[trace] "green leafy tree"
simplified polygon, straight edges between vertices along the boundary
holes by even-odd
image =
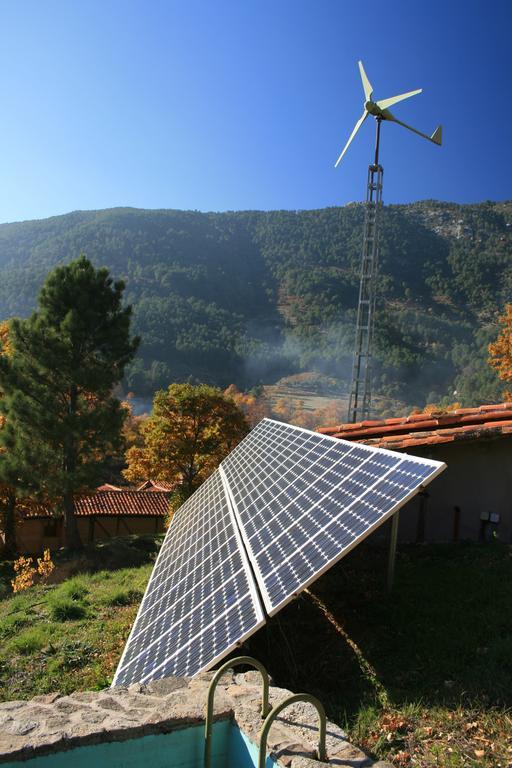
[[[19,485],[23,492],[61,500],[64,517],[66,546],[80,549],[81,543],[74,512],[74,494],[79,490],[90,487],[99,480],[107,456],[120,448],[121,431],[126,412],[112,393],[112,389],[122,378],[125,367],[135,354],[139,339],[130,337],[131,308],[122,306],[123,281],[114,282],[105,268],[95,269],[84,255],[76,260],[49,273],[39,295],[37,310],[26,320],[12,320],[8,331],[13,354],[0,356],[0,411],[5,415],[5,426],[0,432],[0,444],[6,449],[0,460],[12,465],[6,469],[16,470]]]
[[[183,501],[210,475],[220,462],[248,432],[249,427],[243,412],[230,397],[223,394],[219,389],[207,385],[173,384],[155,394],[152,415],[141,425],[142,446],[134,445],[127,451],[126,458],[128,466],[123,475],[131,482],[139,482],[150,478],[171,483],[175,486],[175,503]]]

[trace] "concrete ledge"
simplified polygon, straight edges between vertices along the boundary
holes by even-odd
[[[204,724],[207,690],[213,673],[204,673],[194,678],[168,678],[145,685],[135,684],[128,687],[118,687],[98,692],[77,692],[67,696],[51,694],[36,697],[29,701],[11,701],[0,704],[0,763],[13,762],[98,743],[126,740],[153,734],[165,733],[191,725]],[[326,764],[315,760],[318,735],[318,717],[311,705],[298,703],[283,711],[270,730],[267,750],[280,764],[289,768],[318,768]],[[260,714],[261,690],[259,673],[252,672],[244,674],[227,674],[220,682],[215,699],[214,720],[233,719],[251,740],[257,745],[262,722]],[[377,764],[347,741],[345,733],[335,724],[327,722],[327,748],[330,766],[344,766],[348,768],[377,768]],[[289,690],[270,687],[270,700],[272,707],[291,694]]]

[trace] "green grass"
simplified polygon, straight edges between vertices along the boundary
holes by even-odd
[[[114,606],[124,606],[131,605],[135,603],[139,603],[142,597],[142,591],[135,589],[128,589],[121,587],[115,587],[106,594],[103,598],[105,605]]]
[[[331,718],[347,728],[352,739],[377,757],[390,759],[398,766],[491,768],[512,765],[512,718],[512,547],[496,542],[484,545],[472,544],[399,547],[394,591],[389,596],[385,591],[387,551],[361,545],[311,587],[311,592],[319,597],[342,632],[329,623],[309,596],[304,593],[275,617],[248,644],[250,652],[265,663],[279,686],[312,692],[323,701]],[[477,721],[473,730],[465,727]]]
[[[109,555],[109,547],[103,544],[90,560],[80,559],[80,567],[88,567],[93,571],[76,574],[57,585],[47,586],[38,585],[22,592],[0,599],[0,700],[29,698],[35,695],[52,691],[67,693],[80,689],[101,689],[110,683],[152,568],[155,550],[150,541],[134,542],[126,544],[120,540],[112,544],[113,560]],[[147,563],[135,567],[110,570],[93,570],[99,564],[111,569],[118,564],[123,552],[128,552],[128,560],[144,559]],[[65,559],[62,569],[74,571],[74,564]],[[9,570],[4,563],[5,585],[11,577]]]
[[[347,729],[350,738],[373,756],[391,760],[399,768],[508,768],[512,763],[512,547],[497,542],[483,545],[475,544],[399,547],[393,594],[385,594],[386,551],[361,545],[310,588],[325,609],[304,593],[280,612],[235,655],[245,651],[264,662],[278,686],[315,693],[324,703],[330,718]],[[0,699],[26,698],[51,691],[66,693],[79,689],[100,689],[110,683],[152,567],[152,563],[116,570],[102,553],[102,569],[73,576],[57,586],[38,586],[0,600]],[[124,544],[114,546],[118,565]],[[146,558],[155,556],[149,545]]]
[[[81,619],[87,615],[87,607],[81,602],[76,600],[70,599],[56,595],[52,595],[48,602],[50,617],[55,621],[61,621],[59,622]]]
[[[10,639],[7,645],[7,650],[12,653],[17,653],[26,656],[31,655],[39,651],[48,644],[49,635],[47,626],[43,625],[28,628],[18,633]]]
[[[77,576],[67,580],[60,585],[54,593],[64,598],[77,601],[82,600],[89,592],[89,579],[83,576]]]

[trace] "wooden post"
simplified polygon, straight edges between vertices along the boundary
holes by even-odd
[[[461,512],[460,507],[456,505],[453,508],[453,541],[458,543],[459,539],[460,525],[460,520]]]
[[[94,528],[95,518],[92,514],[89,518],[89,533],[88,538],[89,542],[93,542],[94,540]]]
[[[390,543],[388,563],[387,586],[387,591],[391,592],[393,586],[395,566],[399,521],[399,510],[393,515],[392,519]]]
[[[424,543],[425,539],[426,517],[427,502],[429,495],[427,491],[422,491],[418,494],[419,500],[419,509],[417,526],[416,539],[416,543]]]

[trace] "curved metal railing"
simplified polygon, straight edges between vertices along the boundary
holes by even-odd
[[[312,704],[316,709],[320,719],[318,749],[318,759],[321,761],[327,761],[326,744],[326,715],[324,707],[317,698],[309,694],[303,694],[299,693],[289,697],[273,708],[271,712],[267,715],[260,734],[258,764],[258,768],[265,768],[266,758],[266,751],[268,735],[270,728],[278,714],[284,709],[290,705],[297,702],[304,702]]]
[[[240,665],[246,664],[252,666],[260,672],[263,683],[261,713],[262,719],[268,715],[270,710],[269,697],[269,678],[267,670],[260,662],[253,658],[248,656],[242,656],[229,660],[219,668],[212,679],[208,690],[205,732],[204,755],[204,764],[205,768],[211,768],[211,749],[213,721],[213,711],[215,690],[220,679],[227,670]]]

